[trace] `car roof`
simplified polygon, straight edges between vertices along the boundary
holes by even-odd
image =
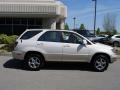
[[[60,30],[48,29],[26,29],[26,30],[18,39],[26,32],[29,31],[44,31],[42,32],[51,31],[61,31],[68,32],[72,32],[77,34],[84,38],[85,38],[85,37],[78,33],[74,31],[70,30]],[[91,44],[92,42],[86,38]]]
[[[57,30],[51,29],[26,29],[26,31],[62,31],[69,32],[73,32],[77,33],[75,31],[69,30],[61,30],[55,29]]]
[[[115,34],[117,35],[113,35],[116,36],[120,36],[120,34]]]

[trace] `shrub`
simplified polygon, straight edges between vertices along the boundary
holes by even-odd
[[[0,43],[5,44],[6,44],[7,40],[7,35],[3,34],[1,34],[0,37]]]
[[[15,42],[17,38],[17,36],[16,35],[8,36],[5,34],[1,34],[0,37],[0,43],[5,44],[11,44]]]
[[[13,36],[8,36],[8,44],[12,44],[16,41],[17,37],[16,35],[11,35]]]

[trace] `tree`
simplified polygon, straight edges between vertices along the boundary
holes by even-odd
[[[116,15],[108,13],[104,16],[103,25],[103,27],[107,34],[112,35],[115,33],[117,33],[116,26]]]
[[[117,30],[113,30],[113,35],[116,34],[117,34]]]
[[[98,36],[100,33],[100,28],[97,28],[96,33]]]
[[[69,27],[67,23],[66,23],[64,27],[65,30],[69,30]]]
[[[84,24],[81,24],[80,26],[80,30],[85,30],[85,28]]]

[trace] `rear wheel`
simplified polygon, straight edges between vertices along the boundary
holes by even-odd
[[[27,56],[26,59],[27,68],[30,70],[35,71],[42,69],[41,68],[44,64],[44,60],[42,56],[37,54],[31,54]]]
[[[107,70],[107,69],[109,65],[109,58],[105,55],[98,55],[94,57],[92,63],[92,67],[93,67],[95,71],[102,72],[106,70]]]

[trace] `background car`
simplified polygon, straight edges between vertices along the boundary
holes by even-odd
[[[97,37],[102,38],[104,38],[108,36],[107,34],[99,34],[101,35],[97,35]]]
[[[83,30],[75,29],[72,31],[74,31],[82,35],[88,39],[92,41],[97,38],[96,37],[94,34],[94,33],[91,32],[91,30]]]
[[[119,34],[115,35],[109,35],[106,37],[97,38],[92,41],[97,42],[105,44],[110,45],[114,47],[119,47],[120,45],[120,35]]]
[[[113,35],[110,39],[110,44],[111,44],[115,47],[116,47],[120,46],[120,35],[118,33],[117,35]]]
[[[107,35],[99,35],[92,41],[95,42],[105,44],[109,45],[109,43],[111,36]]]

